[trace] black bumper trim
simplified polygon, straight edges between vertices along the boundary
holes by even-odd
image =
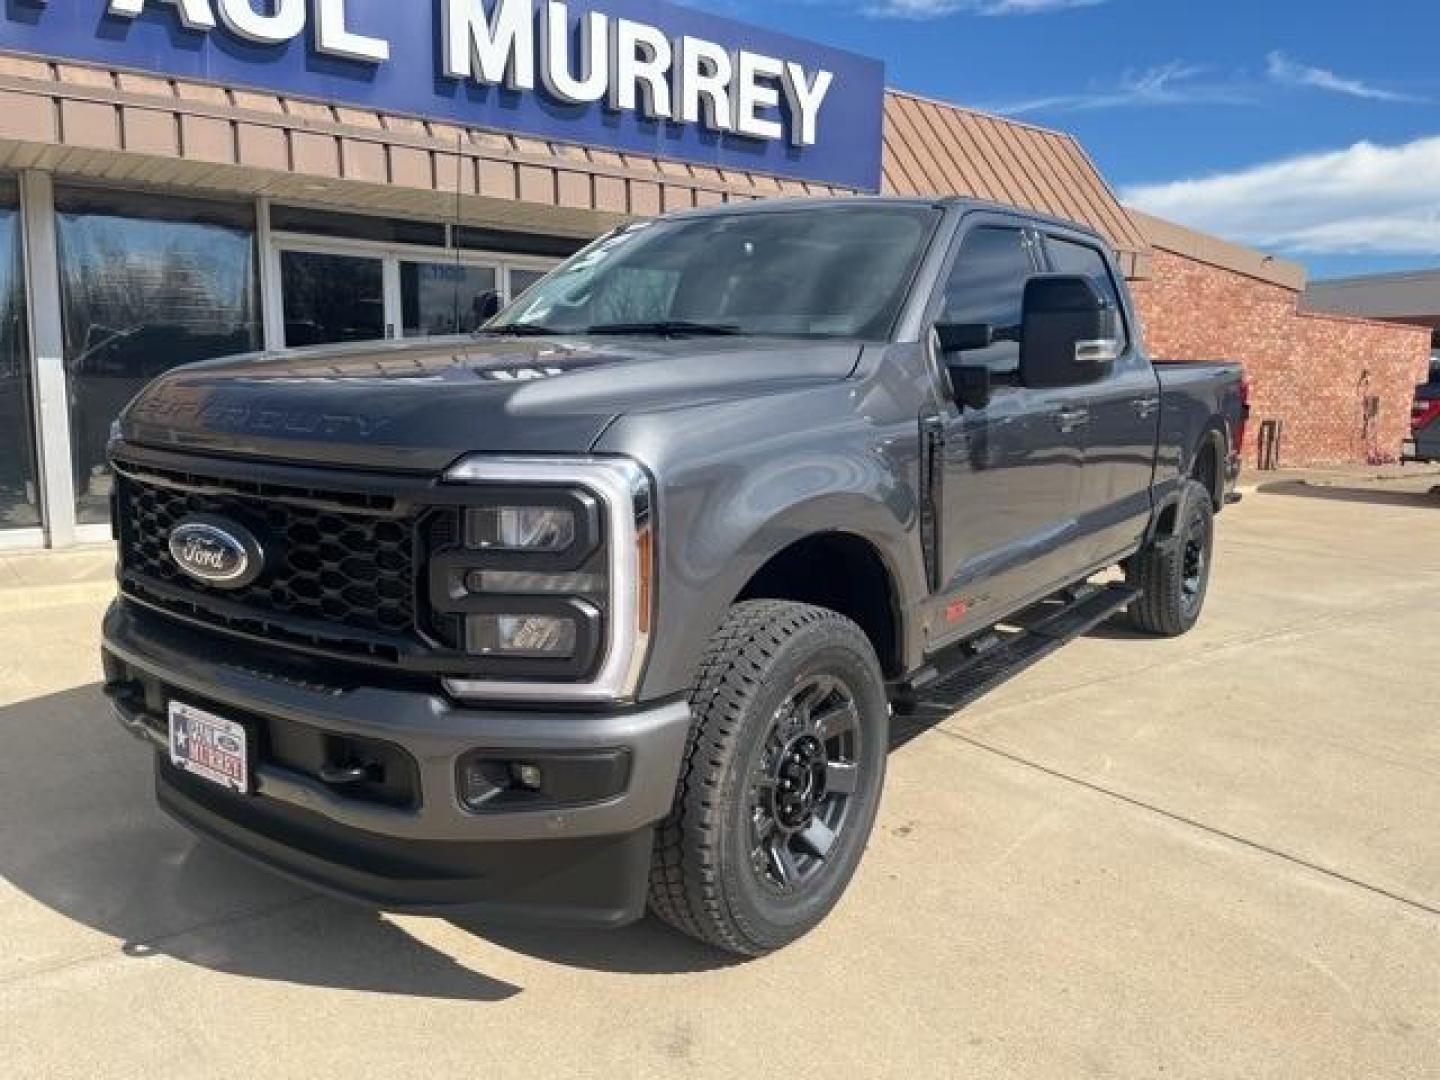
[[[422,798],[416,808],[396,808],[349,798],[309,778],[263,763],[257,771],[260,799],[313,812],[339,825],[406,841],[497,842],[535,840],[553,841],[629,834],[654,824],[669,813],[691,721],[688,706],[682,699],[645,707],[602,712],[459,707],[441,695],[406,686],[348,684],[327,689],[265,677],[236,657],[212,655],[196,647],[196,638],[164,620],[121,604],[115,604],[105,618],[104,649],[111,678],[126,679],[125,672],[137,672],[181,700],[187,696],[262,717],[272,717],[343,736],[390,741],[410,754],[419,765]],[[626,790],[614,799],[591,805],[473,814],[462,807],[456,791],[457,762],[470,751],[590,751],[627,749],[632,763]],[[125,727],[163,746],[163,740],[145,720],[145,714],[163,713],[163,703],[153,701],[144,709],[118,702],[116,710]]]
[[[644,916],[653,833],[650,827],[615,836],[557,841],[395,844],[393,839],[342,827],[314,814],[261,799],[245,800],[178,773],[156,758],[156,794],[162,809],[186,826],[272,872],[336,898],[398,913],[470,917],[497,922],[618,928]]]

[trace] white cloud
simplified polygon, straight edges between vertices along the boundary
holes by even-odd
[[[874,0],[862,8],[865,14],[877,17],[921,20],[941,17],[960,12],[989,16],[1030,15],[1100,5],[1109,0]]]
[[[1246,244],[1301,255],[1372,254],[1440,256],[1440,188],[1433,179],[1440,174],[1440,135],[1395,146],[1381,146],[1365,141],[1343,149],[1280,160],[1225,174],[1129,188],[1121,192],[1123,200],[1149,213]]]
[[[1073,8],[1096,6],[1108,0],[992,0],[992,2],[981,4],[979,8],[981,14],[990,15],[1018,15],[1037,14]]]
[[[1389,102],[1417,102],[1423,99],[1374,86],[1360,80],[1341,76],[1330,70],[1303,64],[1293,60],[1280,51],[1274,51],[1267,56],[1267,75],[1272,82],[1282,85],[1315,89],[1360,99]]]
[[[1061,113],[1121,108],[1206,104],[1221,105],[1243,105],[1252,103],[1252,99],[1233,84],[1206,80],[1206,68],[1176,61],[1139,72],[1126,72],[1117,84],[1076,93],[1034,98],[985,106],[989,111],[1011,116],[1040,112]]]

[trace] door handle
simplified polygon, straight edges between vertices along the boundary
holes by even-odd
[[[1090,420],[1090,411],[1085,408],[1074,408],[1072,409],[1062,409],[1055,414],[1056,422],[1062,433],[1069,433],[1086,426]]]
[[[1142,419],[1147,419],[1154,415],[1161,408],[1161,399],[1158,397],[1149,397],[1134,401],[1134,407],[1138,415]]]

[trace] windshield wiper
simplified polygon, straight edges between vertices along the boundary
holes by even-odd
[[[559,336],[570,332],[563,331],[532,323],[516,323],[514,324],[491,327],[482,327],[474,331],[474,336],[501,336],[524,337]]]
[[[740,326],[684,321],[656,321],[646,322],[603,324],[589,327],[583,333],[590,335],[622,335],[679,337],[688,336],[733,336],[742,333]]]

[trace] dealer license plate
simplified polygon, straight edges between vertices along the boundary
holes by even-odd
[[[169,751],[172,765],[227,789],[244,794],[250,791],[247,730],[240,724],[178,701],[171,701],[169,705]]]

